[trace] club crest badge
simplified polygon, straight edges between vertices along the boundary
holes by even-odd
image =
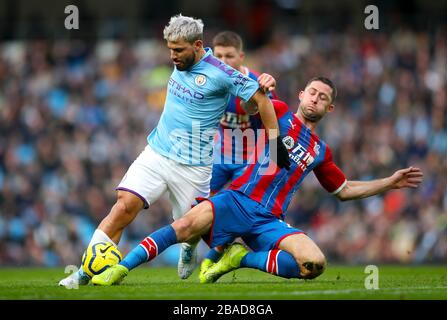
[[[199,86],[203,86],[206,83],[207,79],[204,75],[197,75],[195,79],[195,84]]]
[[[282,140],[282,141],[288,150],[292,149],[294,145],[294,141],[292,137],[288,136],[285,136]]]

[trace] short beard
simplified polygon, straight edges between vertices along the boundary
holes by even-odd
[[[179,68],[179,66],[176,66],[177,70],[182,71],[189,70],[194,64],[194,63],[196,56],[195,52],[193,52],[191,58],[186,59],[184,65],[184,67]]]
[[[323,115],[315,114],[310,114],[306,113],[304,107],[302,107],[301,110],[301,112],[304,118],[309,121],[315,123],[321,120],[322,116]]]

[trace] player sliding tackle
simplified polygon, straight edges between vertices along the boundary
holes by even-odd
[[[300,103],[296,114],[292,114],[286,104],[277,100],[273,100],[278,118],[282,140],[289,151],[289,156],[292,161],[290,171],[279,168],[269,158],[269,148],[253,163],[248,165],[246,171],[225,190],[195,206],[185,216],[149,235],[120,262],[93,278],[93,283],[99,285],[111,285],[121,282],[128,272],[144,262],[152,260],[169,246],[179,242],[195,242],[202,236],[211,248],[230,243],[239,235],[254,252],[250,252],[240,244],[234,244],[228,247],[220,260],[201,275],[200,282],[205,283],[214,282],[222,275],[232,270],[243,267],[258,269],[281,277],[311,279],[322,274],[326,266],[325,256],[318,247],[304,232],[285,223],[283,218],[293,194],[307,174],[313,171],[322,186],[341,200],[349,200],[365,198],[393,189],[418,187],[422,180],[423,175],[420,169],[412,167],[399,170],[386,178],[369,181],[347,181],[343,172],[334,164],[329,146],[314,133],[317,124],[325,114],[333,111],[336,94],[336,88],[329,79],[319,77],[310,80],[303,91],[299,93]],[[270,168],[273,174],[261,174]]]
[[[168,82],[167,93],[164,109],[157,126],[147,138],[148,144],[131,166],[117,188],[117,200],[110,212],[102,221],[93,235],[90,245],[102,242],[118,243],[125,227],[131,223],[142,209],[146,209],[167,190],[172,204],[172,214],[174,219],[180,219],[195,203],[195,197],[207,197],[209,193],[213,158],[211,153],[214,135],[231,95],[259,106],[259,112],[263,123],[269,130],[268,138],[278,147],[277,154],[278,165],[282,168],[288,168],[290,164],[287,151],[281,143],[275,143],[279,139],[277,118],[271,101],[265,93],[271,90],[275,83],[274,79],[267,75],[259,79],[259,83],[227,65],[212,55],[212,49],[203,47],[203,24],[201,20],[179,15],[171,18],[169,24],[164,30],[164,36],[175,68]],[[186,279],[191,275],[195,267],[196,242],[188,240],[189,244],[182,244],[178,267],[179,278]],[[61,280],[58,285],[69,287],[88,284],[90,278],[82,269]]]

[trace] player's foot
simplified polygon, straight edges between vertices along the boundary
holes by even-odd
[[[199,278],[199,282],[201,283],[205,283],[207,282],[206,279],[205,274],[208,270],[214,263],[211,259],[205,258],[202,262],[200,266]]]
[[[83,271],[81,266],[76,272],[75,272],[63,279],[58,283],[59,286],[63,286],[67,288],[75,288],[78,286],[87,285],[91,279],[91,277]]]
[[[218,262],[214,264],[205,272],[203,278],[199,280],[202,283],[211,283],[215,282],[223,275],[227,273],[240,267],[241,260],[249,251],[243,245],[238,243],[234,243],[229,247],[225,250],[224,254]]]
[[[93,276],[92,281],[93,285],[109,286],[118,284],[128,275],[129,271],[125,266],[118,264],[116,264],[102,272],[101,274]]]
[[[178,263],[178,274],[181,279],[187,279],[193,272],[197,266],[197,252],[196,245],[192,246],[186,243],[182,243],[181,248],[180,255]]]

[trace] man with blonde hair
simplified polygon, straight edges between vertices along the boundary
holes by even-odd
[[[209,196],[213,154],[213,139],[230,95],[234,95],[257,105],[263,123],[268,132],[268,138],[275,147],[275,161],[280,168],[288,168],[290,163],[287,151],[279,136],[278,123],[272,103],[266,94],[275,81],[269,78],[262,83],[258,83],[214,57],[211,49],[203,47],[203,21],[179,14],[172,17],[163,32],[174,68],[168,83],[165,105],[158,124],[147,138],[148,144],[130,167],[117,188],[117,200],[110,212],[102,221],[94,233],[90,243],[107,242],[118,244],[125,227],[130,224],[142,209],[146,209],[167,191],[172,204],[172,213],[174,221],[180,218],[195,204],[195,199]],[[196,246],[200,238],[198,237],[182,244],[178,267],[179,276],[184,280],[191,275],[196,265]],[[86,285],[91,278],[81,269],[61,281],[59,285],[70,287],[77,284]],[[159,231],[159,237],[168,238],[173,236],[164,229]],[[157,253],[164,249],[157,246]]]

